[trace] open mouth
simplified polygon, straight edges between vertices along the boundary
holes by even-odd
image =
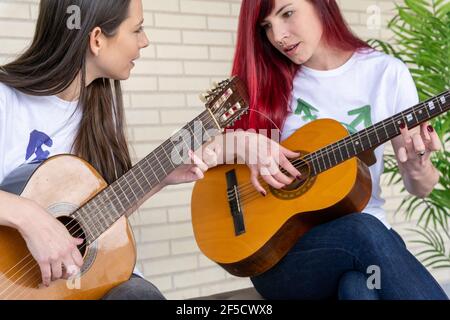
[[[301,43],[297,43],[297,44],[291,46],[286,48],[285,50],[284,48],[284,52],[288,54],[293,53],[297,48],[300,44]]]

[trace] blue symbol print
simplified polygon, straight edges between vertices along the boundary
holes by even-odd
[[[54,142],[45,133],[35,130],[30,133],[30,139],[29,144],[27,148],[26,155],[26,160],[30,159],[35,153],[36,157],[32,162],[34,163],[37,162],[41,162],[47,160],[48,156],[50,155],[50,151],[44,151],[42,148],[43,144],[51,148]]]

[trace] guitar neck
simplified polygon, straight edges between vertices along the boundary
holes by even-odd
[[[95,229],[89,230],[89,235],[87,241],[90,244],[114,224],[119,219],[123,216],[130,216],[156,187],[169,175],[177,168],[185,163],[189,158],[188,154],[189,150],[197,150],[209,139],[220,132],[210,112],[206,111],[200,115],[163,143],[125,174],[105,189],[85,205],[77,211],[78,217],[88,225],[94,225],[90,220],[96,220]]]
[[[310,172],[311,176],[315,176],[344,162],[367,151],[371,150],[393,139],[401,134],[400,125],[404,124],[411,129],[444,113],[450,109],[450,89],[441,94],[378,123],[328,146],[309,154],[303,159],[310,164]]]

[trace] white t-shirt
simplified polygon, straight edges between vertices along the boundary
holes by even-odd
[[[282,140],[286,139],[299,128],[313,120],[327,118],[335,119],[343,124],[351,133],[355,133],[418,104],[419,100],[417,90],[407,66],[400,60],[380,52],[372,50],[363,50],[355,53],[344,65],[336,69],[325,71],[314,70],[303,65],[295,77],[289,114],[282,130]],[[372,195],[367,207],[362,211],[373,215],[380,220],[389,228],[383,206],[385,201],[381,195],[380,177],[384,170],[383,156],[384,150],[384,145],[375,149],[377,163],[369,168],[372,181]]]
[[[78,131],[82,115],[81,108],[77,108],[78,102],[67,102],[55,96],[35,96],[27,95],[0,83],[0,183],[13,171],[22,165],[28,163],[42,162],[50,157],[61,154],[71,154],[74,140]],[[133,273],[143,277],[142,273],[136,267]]]
[[[4,180],[9,174],[23,164],[41,162],[55,155],[71,153],[72,146],[81,120],[81,112],[77,107],[77,102],[67,102],[55,96],[35,96],[27,95],[0,83],[0,182]]]

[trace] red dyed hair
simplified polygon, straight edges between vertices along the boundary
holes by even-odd
[[[249,116],[236,123],[235,128],[262,130],[281,129],[288,114],[288,108],[293,87],[293,80],[300,67],[294,63],[272,46],[267,37],[265,31],[260,25],[265,18],[272,12],[276,0],[243,0],[240,15],[236,49],[232,74],[241,78],[246,84],[249,92],[251,111]],[[331,46],[348,51],[354,51],[364,48],[369,48],[369,45],[352,33],[345,21],[335,0],[309,0],[317,11],[323,26],[323,39]]]

